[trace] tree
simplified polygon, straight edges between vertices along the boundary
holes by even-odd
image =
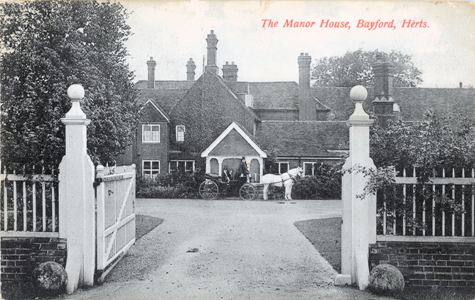
[[[464,113],[457,112],[442,116],[432,112],[427,112],[425,119],[419,122],[408,122],[398,121],[390,122],[384,127],[376,126],[371,130],[370,148],[371,156],[376,166],[381,167],[393,166],[398,169],[416,167],[420,168],[425,176],[430,177],[434,168],[447,167],[465,167],[473,164],[475,149],[473,131],[474,121]]]
[[[328,86],[349,87],[360,84],[360,85],[369,86],[373,85],[373,75],[372,66],[377,60],[377,56],[381,55],[383,59],[386,59],[395,65],[394,84],[397,87],[414,87],[423,82],[420,76],[421,72],[412,61],[411,56],[395,51],[388,53],[376,50],[372,51],[364,51],[361,49],[352,52],[348,51],[342,56],[325,57],[320,59],[313,68],[312,73],[312,78],[316,80],[314,86]]]
[[[135,102],[136,94],[132,81],[134,75],[128,69],[126,58],[127,52],[124,44],[130,33],[130,28],[126,23],[127,13],[123,6],[117,3],[100,3],[93,1],[40,0],[20,3],[4,3],[0,5],[0,38],[2,70],[0,75],[2,112],[1,127],[2,161],[24,164],[34,164],[42,161],[46,164],[57,166],[64,154],[64,126],[60,120],[70,108],[71,104],[66,94],[67,87],[74,83],[80,83],[85,87],[86,95],[81,105],[91,122],[88,128],[88,151],[94,162],[110,162],[123,151],[132,139],[138,109]]]

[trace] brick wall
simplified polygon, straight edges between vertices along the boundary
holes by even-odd
[[[370,254],[369,258],[370,268],[383,263],[387,263],[395,266],[402,272],[407,286],[427,286],[450,287],[475,287],[475,243],[430,242],[378,242],[370,246]]]
[[[1,278],[2,284],[8,282],[30,281],[31,271],[38,265],[43,262],[50,261],[54,261],[59,263],[64,266],[66,262],[66,240],[57,238],[26,238],[2,237],[0,242],[1,252]]]

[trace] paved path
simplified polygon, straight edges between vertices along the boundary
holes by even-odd
[[[65,298],[72,299],[337,299],[376,299],[372,295],[349,288],[338,288],[333,286],[333,279],[336,273],[292,223],[301,220],[341,216],[341,201],[298,201],[294,204],[279,204],[275,202],[247,201],[164,200],[138,199],[136,213],[154,216],[164,219],[163,223],[136,242],[127,255],[110,274],[103,285],[89,290],[80,291]],[[196,247],[198,252],[187,252]]]

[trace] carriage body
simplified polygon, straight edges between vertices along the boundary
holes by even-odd
[[[226,197],[235,196],[239,195],[240,199],[245,200],[253,200],[257,195],[256,190],[257,190],[255,185],[250,183],[244,182],[241,180],[235,180],[223,181],[221,176],[218,175],[206,174],[205,179],[199,186],[199,193],[202,198],[207,200],[211,200],[215,199],[219,197]]]

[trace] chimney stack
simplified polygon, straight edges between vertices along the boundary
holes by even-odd
[[[310,86],[310,74],[311,56],[308,55],[308,53],[301,53],[298,58],[299,74],[299,120],[316,120],[316,106],[311,95]]]
[[[148,82],[147,87],[150,88],[154,88],[155,84],[155,71],[156,61],[153,60],[153,56],[152,58],[151,56],[149,61],[147,61],[148,71]]]
[[[187,71],[187,80],[190,81],[194,81],[195,73],[196,66],[192,58],[190,58],[187,63],[186,65]]]
[[[238,70],[237,66],[233,61],[230,65],[226,60],[226,64],[222,66],[224,67],[222,68],[223,76],[224,81],[235,82],[237,81],[237,76]]]
[[[218,68],[216,64],[217,45],[218,41],[218,40],[215,34],[214,35],[214,30],[211,30],[206,39],[207,43],[207,64],[204,71],[208,71],[217,74],[218,72]]]
[[[395,119],[395,114],[393,108],[394,101],[392,96],[393,90],[394,69],[394,65],[386,60],[380,55],[378,55],[376,63],[372,66],[374,74],[374,94],[375,98],[372,102],[373,110],[378,122],[383,126],[386,124],[387,120],[391,119]]]

